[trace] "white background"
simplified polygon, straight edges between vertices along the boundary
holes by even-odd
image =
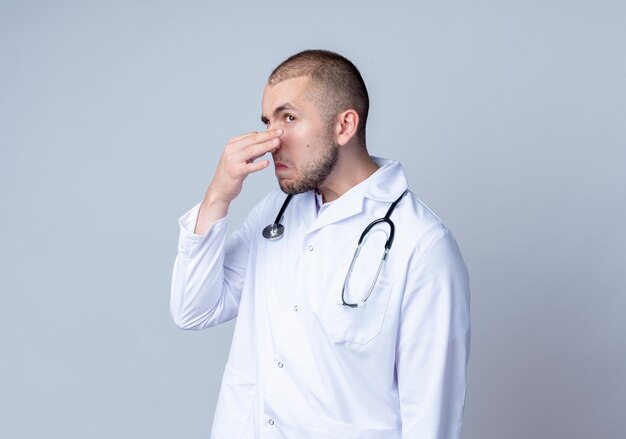
[[[228,137],[259,129],[262,88],[270,71],[287,56],[309,47],[342,52],[360,68],[372,98],[368,137],[370,153],[402,161],[414,192],[444,219],[457,238],[472,276],[472,338],[464,428],[464,439],[604,439],[622,437],[626,389],[625,258],[626,236],[626,5],[623,1],[444,1],[388,2],[30,1],[0,1],[0,168],[2,197],[0,287],[0,438],[207,438],[234,323],[202,332],[186,332],[175,328],[168,311],[171,271],[177,247],[178,217],[202,198]],[[240,223],[251,206],[277,183],[270,170],[250,178],[231,210],[232,224]]]

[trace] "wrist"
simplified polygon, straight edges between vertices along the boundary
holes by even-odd
[[[230,202],[222,199],[217,194],[210,190],[208,190],[206,195],[200,206],[196,223],[194,229],[194,233],[198,235],[204,235],[213,223],[223,218],[227,215]]]
[[[213,187],[209,186],[201,206],[208,208],[225,208],[227,209],[231,201],[222,196],[219,191],[215,190]]]

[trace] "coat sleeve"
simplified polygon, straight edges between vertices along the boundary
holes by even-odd
[[[400,400],[403,438],[438,439],[459,439],[465,402],[466,386],[466,367],[468,363],[471,332],[470,323],[470,297],[468,272],[455,240],[444,225],[428,233],[409,268],[401,312],[396,357],[396,368]]]
[[[173,269],[171,285],[170,304],[170,313],[176,325],[181,329],[196,330],[208,328],[230,320],[237,316],[245,274],[255,214],[254,209],[243,225],[233,233],[230,238],[226,240],[227,224],[227,217],[222,218],[209,227],[205,235],[193,234],[201,203],[199,203],[179,218],[179,230],[178,250]]]

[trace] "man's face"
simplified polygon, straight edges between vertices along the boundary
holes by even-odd
[[[311,80],[307,76],[285,80],[274,85],[267,85],[264,91],[262,107],[262,120],[269,129],[283,128],[284,132],[280,139],[280,147],[273,155],[276,176],[282,191],[289,194],[302,193],[319,187],[326,179],[331,172],[338,158],[338,146],[333,140],[332,127],[325,124],[310,94]]]

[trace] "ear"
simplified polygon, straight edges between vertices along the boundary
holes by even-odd
[[[357,131],[359,124],[359,117],[357,112],[353,109],[349,109],[337,115],[335,126],[335,135],[337,143],[342,146],[350,142],[350,140],[356,136]]]

